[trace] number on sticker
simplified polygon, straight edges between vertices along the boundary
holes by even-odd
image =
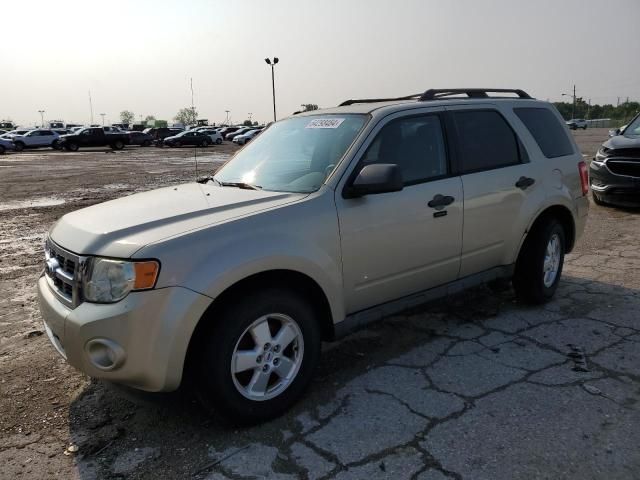
[[[318,129],[334,129],[339,127],[344,120],[344,118],[317,118],[319,119],[314,119],[309,122],[305,128]]]

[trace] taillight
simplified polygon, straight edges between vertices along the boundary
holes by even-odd
[[[589,190],[588,172],[586,163],[584,161],[580,161],[578,165],[580,176],[582,192],[583,195],[587,195]]]

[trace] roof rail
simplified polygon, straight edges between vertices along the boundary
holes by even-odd
[[[343,102],[338,106],[346,106],[359,103],[374,103],[392,101],[410,100],[414,99],[417,100],[424,94],[413,94],[415,95],[410,95],[402,97],[391,98],[371,99],[350,99]]]
[[[459,88],[455,89],[430,89],[426,91],[419,97],[418,101],[437,100],[454,95],[465,94],[470,98],[491,98],[487,93],[515,93],[520,99],[531,99],[532,97],[524,91],[520,89],[487,88],[486,88]]]

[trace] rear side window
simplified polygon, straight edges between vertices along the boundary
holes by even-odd
[[[453,111],[458,137],[458,149],[463,173],[467,173],[498,168],[513,165],[520,163],[520,153],[518,140],[514,132],[504,118],[498,112],[490,110]]]
[[[554,158],[572,154],[575,152],[567,136],[565,129],[558,120],[556,116],[548,109],[544,108],[515,108],[514,111],[529,131],[534,138],[540,149],[547,158]]]

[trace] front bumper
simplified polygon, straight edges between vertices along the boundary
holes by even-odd
[[[69,309],[58,300],[43,276],[39,279],[37,287],[40,309],[48,336],[55,348],[74,367],[92,377],[100,378],[147,391],[173,391],[180,385],[186,354],[193,330],[211,302],[210,298],[183,287],[172,287],[140,292],[133,292],[120,302],[109,304],[82,303],[74,309]],[[104,346],[111,346],[111,352],[104,353]],[[101,360],[114,360],[107,367]],[[96,345],[103,349],[96,354]]]
[[[589,170],[589,177],[592,191],[604,202],[623,206],[636,206],[640,205],[640,176],[619,175],[614,173],[607,167],[606,162],[601,162],[595,160],[590,163]],[[640,159],[638,162],[640,168]]]

